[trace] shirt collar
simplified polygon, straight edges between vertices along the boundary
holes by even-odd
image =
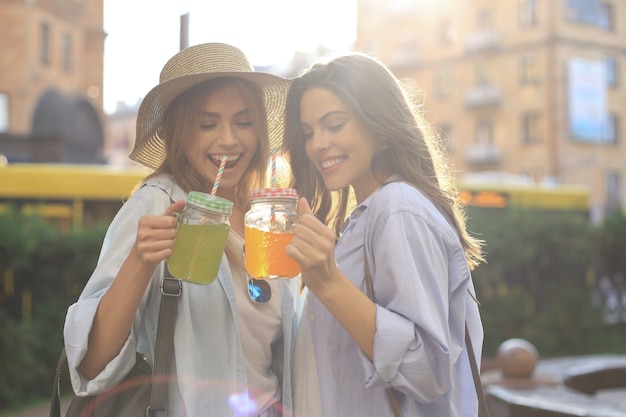
[[[400,176],[395,174],[388,177],[385,182],[381,185],[373,192],[362,202],[354,209],[342,226],[341,230],[342,234],[346,229],[350,223],[355,223],[367,208],[376,193],[387,184],[393,182],[401,180]]]
[[[378,191],[386,185],[392,182],[400,181],[401,179],[399,175],[394,174],[388,177],[382,185],[381,185],[373,192],[354,210],[350,216],[350,219],[354,218],[356,220],[368,206],[371,200]]]

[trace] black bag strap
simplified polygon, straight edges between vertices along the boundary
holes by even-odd
[[[182,282],[178,279],[172,277],[166,265],[163,265],[164,275],[161,285],[161,297],[154,364],[152,380],[150,403],[147,408],[147,417],[158,417],[167,415],[165,403],[169,366],[173,341],[174,324],[177,316],[177,305],[179,297],[182,293]],[[63,349],[58,361],[53,388],[49,417],[60,417],[60,387],[61,375],[67,363],[67,359],[65,349]]]
[[[469,333],[468,327],[466,322],[465,327],[465,338],[470,364],[472,371],[473,378],[476,389],[479,404],[478,415],[480,417],[490,417],[485,395],[475,357],[473,347]]]
[[[66,364],[67,360],[65,349],[61,351],[56,370],[55,378],[53,386],[52,399],[50,409],[50,417],[60,417],[60,388],[61,374],[63,369]]]
[[[475,387],[478,398],[478,417],[490,417],[483,388],[479,373],[467,324],[467,321],[465,324],[465,341],[467,349]],[[363,255],[364,259],[366,288],[368,297],[374,302],[376,303],[373,292],[373,286],[371,274],[369,267],[365,241],[364,238],[364,251]],[[392,388],[387,388],[387,392],[393,412],[395,417],[402,417],[401,411],[393,393]]]
[[[177,314],[178,299],[182,292],[182,281],[171,276],[166,264],[163,265],[165,271],[161,286],[161,301],[159,314],[154,365],[150,403],[147,409],[147,417],[160,416],[167,416],[166,406],[165,406],[169,367],[173,342],[174,324],[176,320]]]

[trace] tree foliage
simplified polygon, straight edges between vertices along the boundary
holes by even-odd
[[[624,245],[626,234],[608,233],[607,227],[595,228],[584,217],[577,213],[511,209],[469,209],[469,229],[484,240],[487,263],[478,267],[473,275],[479,297],[485,334],[484,354],[493,355],[500,344],[509,338],[518,337],[526,339],[535,345],[542,355],[549,356],[603,352],[610,345],[603,340],[602,306],[594,305],[592,298],[600,267],[610,252],[618,258],[619,244]],[[608,229],[616,231],[612,224]]]

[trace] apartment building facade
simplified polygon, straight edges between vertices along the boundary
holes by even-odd
[[[32,134],[34,114],[43,97],[52,92],[62,98],[61,102],[71,107],[74,103],[79,109],[85,104],[93,108],[84,112],[87,119],[98,117],[101,127],[103,118],[102,105],[104,41],[105,35],[103,28],[103,0],[0,0],[0,133],[13,139],[24,137],[25,141]]]
[[[541,184],[581,184],[589,188],[593,219],[598,221],[614,210],[626,207],[626,0],[452,0],[422,1],[400,0],[359,0],[358,9],[356,50],[373,53],[418,92],[428,118],[440,131],[460,177],[468,173],[495,171],[518,175]]]

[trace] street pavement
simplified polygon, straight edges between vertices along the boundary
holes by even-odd
[[[538,361],[533,377],[528,380],[534,384],[522,386],[516,388],[532,388],[532,385],[543,386],[550,386],[561,385],[565,375],[575,373],[576,369],[585,369],[590,366],[594,366],[610,364],[616,367],[624,367],[626,363],[626,355],[591,355],[578,357],[545,359]],[[600,404],[612,404],[621,410],[626,408],[626,385],[618,388],[601,390],[591,397]],[[0,413],[0,417],[49,417],[49,402],[43,402],[36,406],[15,413]],[[504,381],[497,382],[499,372],[495,369],[487,372],[482,372],[483,383],[488,386],[493,383],[500,386]],[[69,398],[61,402],[61,416],[65,413],[69,404]],[[518,385],[522,382],[517,380]]]

